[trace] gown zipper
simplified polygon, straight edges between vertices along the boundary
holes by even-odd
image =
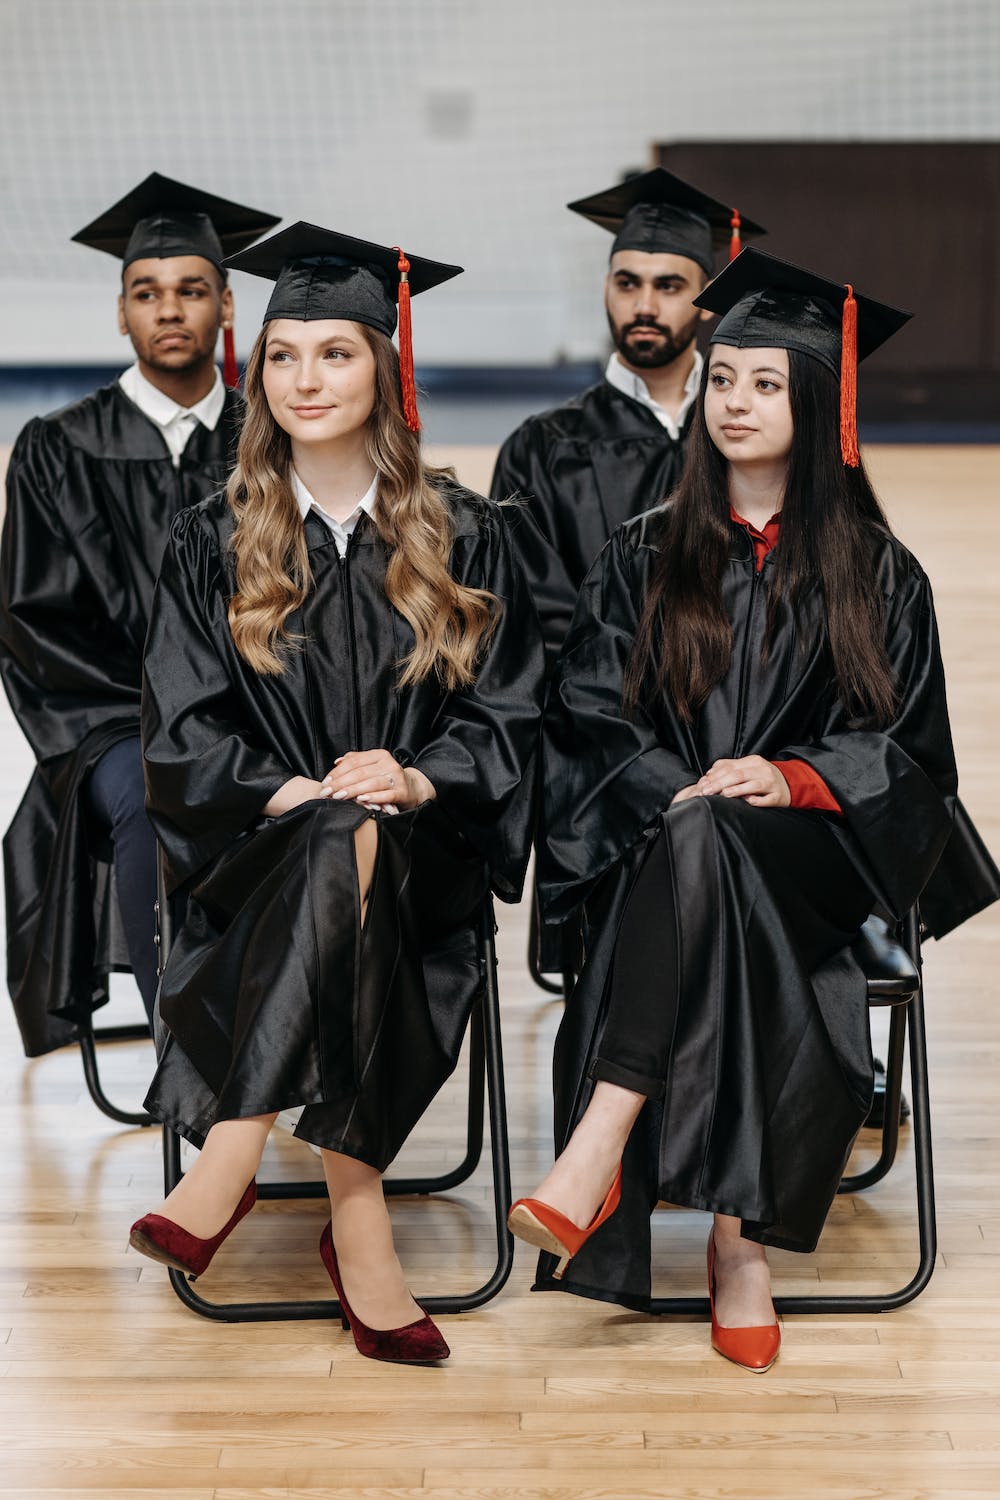
[[[763,567],[763,561],[759,570],[754,566],[741,656],[740,671],[738,682],[737,708],[732,758],[737,759],[742,755],[744,724],[748,694],[747,687],[749,654],[753,630],[754,613]],[[751,561],[755,561],[751,545]]]
[[[347,546],[344,555],[339,558],[344,586],[344,597],[345,613],[351,668],[353,742],[351,749],[361,751],[360,697],[357,654],[354,625],[353,598],[350,579],[350,556],[356,530],[356,526],[348,538]]]

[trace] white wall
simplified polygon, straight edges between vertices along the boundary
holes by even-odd
[[[564,211],[565,201],[613,182],[624,168],[646,165],[651,141],[721,138],[1000,139],[1000,5],[997,0],[491,0],[0,0],[0,33],[5,61],[0,107],[0,363],[112,361],[126,357],[113,320],[118,267],[110,258],[68,243],[70,234],[153,168],[266,208],[465,264],[469,274],[415,304],[417,361],[457,364],[538,363],[597,354],[605,331],[598,287],[609,244],[605,234]],[[238,276],[238,337],[245,350],[263,309],[264,284]]]

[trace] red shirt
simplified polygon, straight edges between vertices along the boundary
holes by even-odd
[[[822,777],[807,763],[797,760],[772,762],[788,784],[792,807],[841,813],[842,809]],[[780,514],[773,515],[761,531],[739,515],[730,504],[730,519],[745,529],[753,544],[756,569],[758,574],[763,566],[764,558],[777,542],[780,524]]]

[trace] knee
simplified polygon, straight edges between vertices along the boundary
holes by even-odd
[[[713,795],[688,799],[671,807],[667,813],[668,830],[672,841],[692,839],[713,844],[729,830],[741,826],[747,815],[758,812],[740,799]]]

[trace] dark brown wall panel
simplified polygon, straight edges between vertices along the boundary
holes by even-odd
[[[670,142],[654,147],[654,160],[769,226],[761,247],[836,279],[851,279],[858,290],[913,312],[913,322],[865,364],[861,388],[861,415],[869,419],[1000,421],[1000,143],[712,142]]]

